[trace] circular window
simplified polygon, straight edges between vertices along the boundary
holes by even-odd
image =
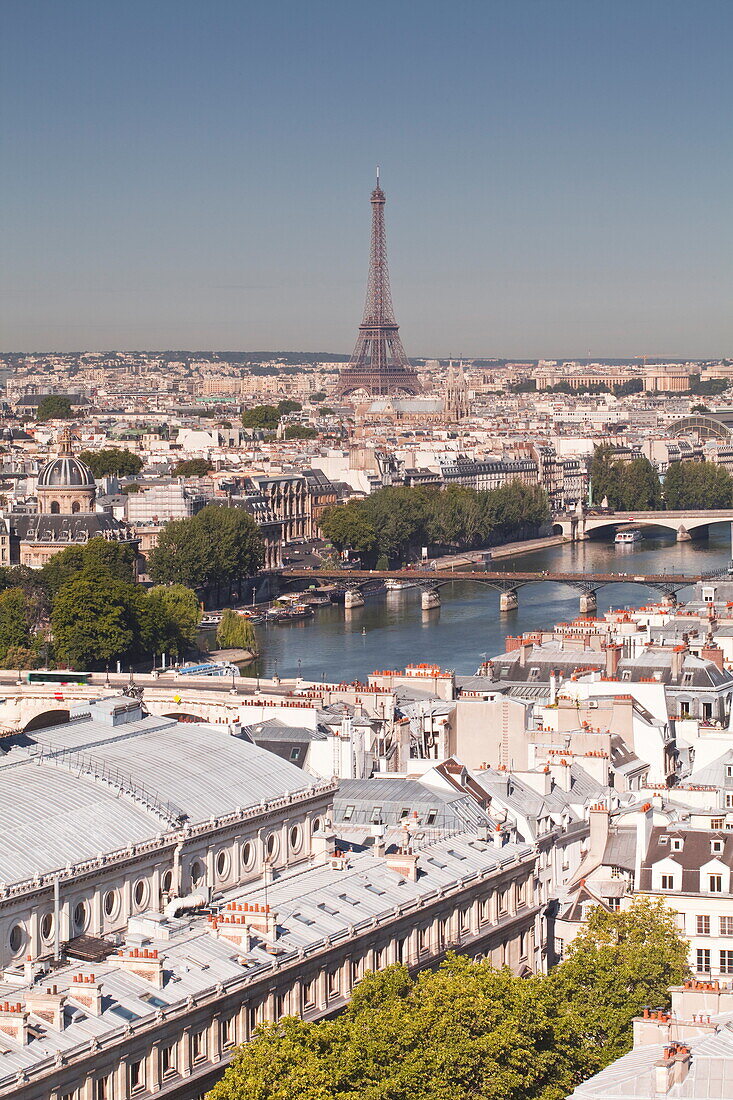
[[[278,836],[274,833],[269,834],[265,843],[265,849],[267,857],[271,859],[275,859],[278,851]]]
[[[47,942],[51,940],[54,928],[54,920],[52,912],[46,912],[41,920],[40,929],[42,939]]]
[[[251,841],[247,841],[244,845],[242,851],[242,864],[245,871],[251,870],[255,861],[255,848]]]
[[[170,894],[172,887],[172,872],[169,868],[162,876],[161,885],[162,892],[166,894]]]
[[[22,948],[25,942],[25,930],[24,926],[20,924],[16,924],[11,928],[9,936],[9,945],[11,950],[14,954],[19,952]]]
[[[229,860],[226,851],[222,850],[217,854],[216,866],[217,874],[220,878],[224,878],[228,872],[229,864]]]
[[[200,860],[195,860],[191,867],[191,879],[194,886],[198,886],[203,881],[205,873],[205,869]]]
[[[140,880],[135,884],[133,896],[135,905],[138,909],[143,907],[147,900],[148,891],[147,884],[144,880]]]
[[[301,831],[299,826],[296,825],[290,828],[289,834],[290,850],[297,853],[301,848],[302,840]]]
[[[83,901],[76,904],[74,909],[73,918],[74,929],[76,933],[80,933],[85,930],[87,922],[87,906]]]
[[[312,823],[312,832],[316,832],[320,831],[321,827],[321,822],[320,818],[315,818]]]
[[[116,912],[118,905],[117,891],[111,890],[105,894],[103,904],[104,912],[107,917],[112,917]]]

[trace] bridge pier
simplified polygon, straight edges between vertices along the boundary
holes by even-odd
[[[676,540],[679,544],[681,542],[691,541],[692,537],[684,526],[685,525],[680,525],[676,533]]]
[[[677,598],[675,594],[671,593],[668,593],[663,595],[660,601],[661,605],[665,607],[672,607],[676,606],[677,602]]]
[[[595,592],[589,592],[587,593],[581,593],[579,600],[579,610],[581,615],[595,613],[597,610],[597,598]]]
[[[516,590],[509,590],[500,593],[499,608],[500,612],[507,612],[515,610],[518,608],[518,595]]]
[[[346,589],[344,596],[344,607],[348,610],[358,607],[363,606],[365,601],[362,592],[358,589]]]
[[[441,602],[440,595],[437,589],[428,588],[421,591],[421,606],[423,611],[428,611],[441,607]]]

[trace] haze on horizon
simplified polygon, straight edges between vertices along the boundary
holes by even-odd
[[[10,0],[0,18],[0,167],[4,256],[0,281],[0,351],[138,349],[351,351],[363,308],[374,166],[382,165],[393,298],[407,355],[505,357],[719,357],[733,354],[733,274],[729,62],[733,7],[722,0],[616,0],[563,0],[457,0],[456,4],[277,0],[268,6],[213,0],[206,7],[188,0],[100,4],[95,0]]]

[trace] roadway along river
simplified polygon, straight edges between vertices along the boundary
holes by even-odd
[[[401,668],[407,663],[430,661],[463,674],[474,673],[483,655],[502,652],[506,635],[551,625],[577,617],[579,592],[565,585],[551,582],[532,584],[519,589],[519,610],[501,615],[498,609],[498,592],[465,581],[441,587],[441,609],[429,612],[421,611],[419,589],[369,598],[363,607],[345,613],[343,606],[335,605],[317,609],[313,618],[284,626],[257,627],[263,654],[257,663],[243,670],[245,675],[302,675],[309,679],[344,680],[363,679],[376,668]],[[652,573],[666,572],[692,574],[727,565],[731,557],[730,524],[711,526],[709,538],[677,544],[667,536],[645,538],[641,543],[616,548],[613,543],[596,541],[554,547],[502,560],[496,568],[545,571]],[[597,593],[599,615],[610,607],[636,606],[660,597],[639,585],[621,583],[606,586]],[[679,594],[682,601],[689,596],[690,589]]]

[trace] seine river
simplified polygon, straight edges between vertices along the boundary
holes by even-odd
[[[503,652],[505,635],[545,627],[577,617],[579,592],[565,585],[549,582],[527,585],[519,590],[519,607],[515,612],[499,613],[497,592],[477,584],[462,581],[440,587],[441,608],[427,613],[421,610],[419,589],[377,596],[347,613],[339,604],[317,609],[312,618],[285,626],[258,626],[262,654],[257,663],[243,670],[245,675],[286,676],[302,675],[309,679],[344,680],[363,679],[375,669],[404,667],[405,663],[432,662],[462,674],[473,674],[483,657]],[[669,536],[648,537],[638,544],[616,548],[612,542],[595,541],[557,546],[497,562],[497,569],[542,571],[653,573],[674,572],[694,574],[728,564],[731,557],[729,524],[711,525],[709,538],[678,544]],[[620,583],[606,586],[597,593],[599,615],[608,609],[643,604],[651,593],[640,585]],[[689,589],[680,593],[680,600],[691,594]]]

